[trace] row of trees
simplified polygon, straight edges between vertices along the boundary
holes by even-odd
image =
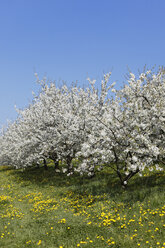
[[[45,80],[39,81],[41,88],[39,95],[34,97],[33,101],[28,107],[23,110],[18,110],[18,117],[14,123],[10,123],[1,133],[0,138],[0,164],[11,165],[17,168],[23,168],[38,164],[43,160],[46,168],[46,162],[49,158],[54,161],[56,169],[58,169],[59,160],[63,162],[62,170],[69,175],[75,172],[86,173],[90,176],[94,175],[95,169],[99,170],[105,166],[111,166],[119,177],[122,185],[126,185],[128,180],[137,173],[141,173],[145,167],[152,169],[153,164],[156,164],[156,168],[160,169],[160,163],[164,166],[165,154],[165,72],[161,67],[157,73],[150,71],[144,72],[139,74],[138,79],[131,71],[127,82],[122,89],[118,90],[114,89],[115,83],[108,85],[109,80],[111,73],[106,74],[101,82],[101,88],[99,91],[95,85],[95,80],[88,79],[89,85],[86,89],[75,86],[69,88],[65,85],[59,88],[53,83],[47,83]],[[79,160],[76,164],[72,162]]]

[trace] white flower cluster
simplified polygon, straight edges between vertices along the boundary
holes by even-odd
[[[1,132],[0,139],[0,165],[5,164],[15,166],[15,168],[23,168],[37,164],[42,160],[52,159],[57,166],[59,161],[63,161],[65,167],[61,170],[69,175],[76,171],[92,176],[96,168],[99,170],[105,166],[110,166],[116,171],[123,185],[127,184],[128,179],[137,173],[143,171],[146,166],[151,169],[153,164],[165,163],[165,71],[161,67],[157,73],[150,71],[140,74],[137,80],[132,72],[127,84],[120,90],[114,89],[115,82],[108,86],[108,83],[111,73],[106,74],[101,82],[101,88],[100,92],[95,86],[95,80],[88,79],[89,83],[89,87],[85,89],[73,85],[70,89],[65,85],[59,89],[54,83],[46,83],[46,81],[41,81],[41,92],[27,108],[23,110],[18,110],[18,117],[14,123],[9,123],[7,128]],[[72,162],[77,159],[78,161],[77,165],[72,166]],[[157,165],[157,169],[161,168]]]

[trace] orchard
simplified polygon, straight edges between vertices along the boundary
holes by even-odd
[[[142,175],[145,168],[153,171],[153,166],[157,170],[163,170],[165,163],[165,72],[162,67],[155,73],[151,70],[142,73],[136,78],[134,74],[130,72],[128,82],[119,90],[115,90],[115,83],[109,83],[110,79],[111,73],[105,74],[100,84],[100,90],[95,85],[95,80],[88,79],[89,83],[87,88],[82,88],[75,85],[68,87],[64,85],[58,88],[55,83],[37,79],[40,84],[40,90],[39,94],[35,96],[31,104],[26,108],[22,110],[17,109],[18,115],[16,120],[1,131],[0,140],[0,164],[14,167],[16,169],[31,167],[36,166],[40,167],[44,165],[45,169],[48,169],[47,163],[50,159],[54,161],[56,173],[60,172],[65,173],[69,176],[75,173],[80,173],[80,175],[87,175],[91,178],[95,175],[96,171],[100,171],[106,167],[111,167],[118,176],[122,186],[125,187],[130,179],[136,174]]]

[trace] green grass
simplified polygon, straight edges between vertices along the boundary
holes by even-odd
[[[10,248],[23,247],[69,248],[82,247],[99,248],[110,247],[119,248],[150,247],[165,248],[165,172],[154,173],[146,171],[144,177],[140,177],[136,176],[130,180],[128,187],[125,190],[121,188],[118,178],[108,169],[97,174],[91,179],[85,178],[75,175],[71,177],[55,172],[53,167],[51,165],[46,172],[43,168],[37,169],[32,168],[24,171],[11,169],[6,167],[0,167],[0,247]]]

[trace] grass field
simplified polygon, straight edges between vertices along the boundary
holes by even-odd
[[[53,166],[50,165],[47,172],[42,168],[38,169],[32,168],[24,171],[11,169],[6,167],[0,167],[0,247],[11,248],[37,247],[54,248],[74,248],[79,247],[102,248],[106,247],[123,248],[150,247],[155,248],[165,248],[165,172],[154,173],[146,171],[144,177],[135,176],[130,181],[126,189],[121,188],[118,178],[110,170],[99,172],[95,177],[91,179],[84,178],[77,175],[69,177],[60,173],[55,173]]]

